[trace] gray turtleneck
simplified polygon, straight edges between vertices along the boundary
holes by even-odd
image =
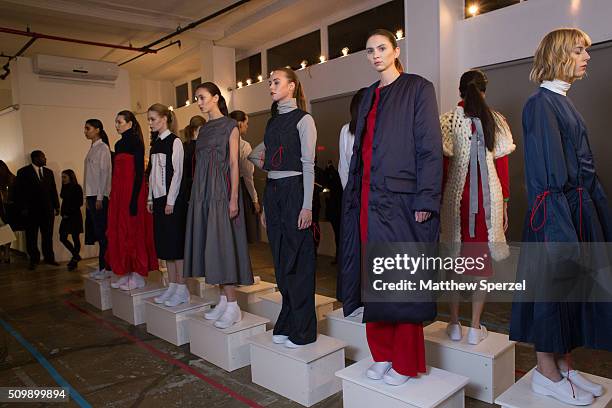
[[[317,134],[315,124],[311,115],[306,115],[297,123],[297,128],[299,133],[301,144],[301,152],[302,172],[290,171],[269,171],[267,177],[271,179],[276,179],[299,175],[303,175],[303,190],[304,188],[303,208],[311,210],[312,204],[315,174],[314,173],[314,161],[315,155]],[[265,145],[263,142],[253,149],[248,159],[261,169],[264,165],[265,149]],[[297,109],[296,98],[292,98],[278,103],[278,113],[281,115]]]

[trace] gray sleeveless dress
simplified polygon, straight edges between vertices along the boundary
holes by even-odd
[[[242,196],[238,198],[239,214],[235,219],[229,219],[230,176],[229,161],[229,139],[231,132],[237,125],[236,121],[225,116],[214,120],[211,120],[201,127],[195,149],[195,168],[187,218],[184,260],[184,277],[205,277],[208,284],[230,284],[247,285],[254,283],[248,249]]]

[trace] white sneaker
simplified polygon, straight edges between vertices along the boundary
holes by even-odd
[[[569,376],[567,371],[560,370],[561,375],[566,378],[570,381],[576,386],[594,395],[594,397],[599,397],[603,395],[604,391],[603,387],[599,384],[591,382],[576,370],[569,370]]]
[[[219,302],[215,307],[214,309],[204,314],[205,319],[210,320],[218,320],[223,314],[227,306],[227,299],[225,295],[221,295],[220,298]]]
[[[296,344],[287,338],[284,343],[284,346],[291,349],[295,349],[300,348],[306,346],[304,345]]]
[[[387,372],[392,366],[391,362],[374,362],[368,369],[366,372],[366,376],[371,379],[376,380],[381,380]]]
[[[346,317],[357,317],[363,314],[364,312],[364,307],[360,307],[356,309],[348,316]]]
[[[460,323],[461,322],[453,323],[449,322],[446,329],[447,334],[451,340],[456,341],[460,341],[462,338],[462,327]]]
[[[408,381],[411,377],[399,374],[392,368],[387,371],[387,372],[383,377],[384,384],[385,383],[389,385],[396,386],[397,386],[401,385]]]
[[[168,287],[161,295],[154,298],[154,302],[157,304],[162,304],[171,297],[174,293],[176,289],[177,284],[172,282],[171,282]]]
[[[190,297],[189,296],[189,292],[185,284],[176,284],[175,289],[170,298],[166,300],[164,304],[169,307],[174,307],[180,304],[189,302]]]
[[[569,382],[566,377],[558,382],[554,382],[543,375],[537,370],[533,370],[531,386],[533,391],[538,394],[552,397],[566,404],[583,406],[584,405],[590,405],[594,400],[594,396],[589,392],[584,390],[578,386]]]
[[[113,282],[111,282],[111,287],[117,289],[115,288],[119,288],[123,285],[127,284],[127,283],[129,279],[129,275],[127,273],[126,275],[120,276],[120,277],[117,281]]]
[[[145,287],[146,283],[143,277],[137,273],[133,272],[132,272],[129,277],[128,281],[124,284],[119,287],[121,290],[128,291],[137,289]]]
[[[273,343],[276,344],[283,344],[288,340],[288,336],[284,335],[273,335],[272,338]]]
[[[485,326],[481,324],[479,329],[474,328],[470,327],[468,333],[468,343],[473,345],[477,345],[478,344],[488,336],[488,332]]]
[[[242,314],[240,309],[236,301],[232,302],[227,302],[227,305],[223,314],[216,322],[215,320],[214,326],[221,329],[225,329],[230,327],[236,323],[240,322],[242,318]]]

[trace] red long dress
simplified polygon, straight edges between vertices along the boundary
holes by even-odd
[[[158,269],[158,262],[153,239],[153,225],[152,215],[146,211],[146,201],[147,189],[143,178],[137,201],[137,216],[130,215],[130,204],[135,175],[135,159],[133,154],[121,153],[114,156],[111,190],[108,213],[108,225],[107,230],[108,248],[106,254],[107,263],[111,266],[113,272],[118,275],[124,275],[131,272],[135,272],[146,278],[149,271]]]
[[[475,222],[474,237],[470,237],[469,230],[469,212],[470,190],[470,172],[468,168],[463,192],[460,203],[461,233],[461,241],[464,243],[488,243],[488,234],[483,203],[483,197],[482,182],[479,170],[478,174],[478,209]],[[508,155],[494,160],[496,171],[502,187],[502,193],[504,200],[509,199],[509,164]],[[465,273],[465,275],[489,277],[493,275],[493,270],[490,256],[485,259],[485,268],[480,271],[475,269]],[[481,257],[482,253],[480,246],[462,247],[462,256]],[[449,163],[449,158],[444,156],[444,183],[446,182]],[[463,102],[459,102],[459,106],[463,106]],[[476,130],[472,123],[472,131]]]
[[[375,362],[391,362],[394,370],[400,374],[413,377],[426,372],[424,337],[422,324],[385,322],[367,322],[366,327],[367,340],[372,355]],[[363,173],[362,177],[360,215],[360,231],[362,247],[367,244],[368,222],[368,202],[370,187],[371,166],[372,158],[372,150],[377,109],[380,98],[380,87],[375,90],[375,100],[367,118],[366,131],[363,137],[362,146]]]

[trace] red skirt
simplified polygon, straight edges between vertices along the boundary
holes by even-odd
[[[137,216],[131,216],[129,210],[135,174],[134,167],[134,157],[129,154],[122,153],[115,156],[114,160],[111,191],[108,212],[108,223],[107,230],[108,248],[106,254],[106,260],[115,274],[123,275],[132,271],[146,277],[149,271],[158,269],[158,262],[153,239],[153,219],[151,214],[146,211],[146,201],[147,189],[143,179],[137,202]]]

